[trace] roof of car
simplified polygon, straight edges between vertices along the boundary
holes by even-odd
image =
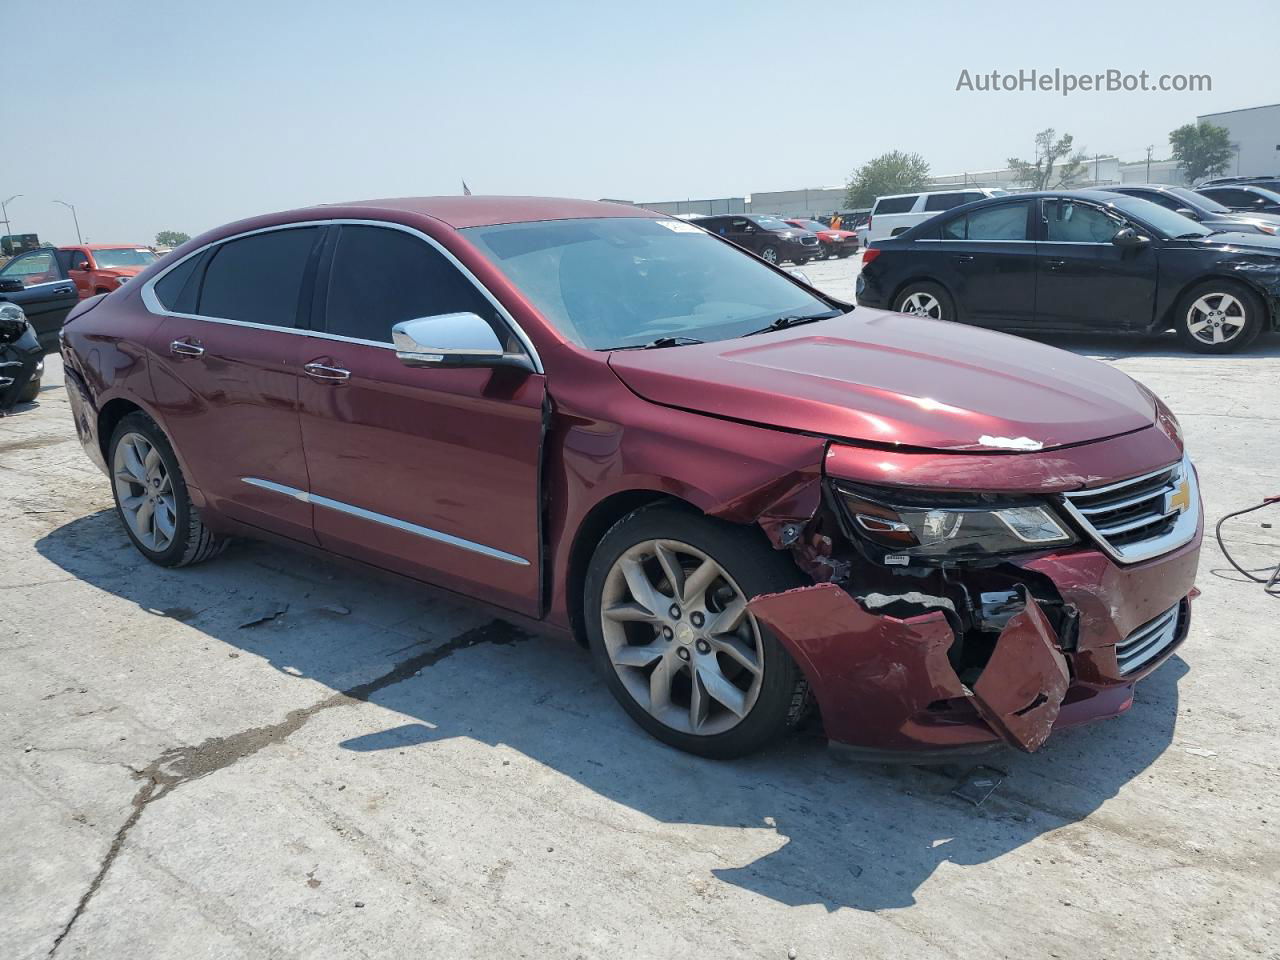
[[[63,251],[77,249],[99,250],[120,249],[149,249],[147,244],[143,243],[86,243],[84,244],[69,244],[60,246],[56,248]]]
[[[663,217],[667,215],[623,203],[540,197],[482,195],[478,196],[407,197],[344,202],[336,205],[347,207],[355,206],[399,211],[432,217],[458,229],[477,226],[550,220],[616,217]]]

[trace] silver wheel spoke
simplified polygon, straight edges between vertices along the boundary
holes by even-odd
[[[145,485],[146,477],[146,470],[136,448],[132,443],[124,444],[123,468],[134,482]]]
[[[624,556],[621,561],[623,573],[628,587],[635,601],[654,615],[665,611],[667,604],[649,580],[640,562],[631,556]]]
[[[705,606],[704,596],[707,590],[720,575],[720,566],[713,561],[707,558],[685,579],[683,597],[686,603]]]
[[[744,692],[735,686],[716,668],[702,667],[699,671],[700,676],[707,693],[714,699],[722,704],[739,717],[744,717],[748,709]]]
[[[654,623],[661,619],[646,608],[637,603],[631,602],[615,605],[601,612],[604,617],[617,622],[643,622]]]
[[[656,643],[649,645],[626,645],[613,652],[612,661],[615,665],[639,668],[647,667],[656,660],[663,656],[664,651],[658,648]]]
[[[121,499],[121,507],[132,513],[136,513],[141,506],[147,499],[145,495],[135,495]]]
[[[655,555],[658,562],[666,576],[674,597],[678,599],[685,597],[685,579],[683,569],[678,558],[672,550],[660,543],[655,546]]]
[[[671,706],[670,694],[672,677],[677,671],[679,661],[670,656],[664,656],[658,663],[649,678],[649,710],[656,715],[664,711]]]
[[[689,723],[691,728],[695,733],[700,730],[706,718],[708,705],[703,690],[703,685],[700,678],[701,671],[695,668],[692,672],[691,679],[689,714]]]
[[[731,602],[720,612],[714,615],[714,619],[708,627],[707,633],[712,636],[730,633],[737,629],[746,613],[746,600],[740,596],[735,596]]]
[[[176,517],[170,505],[162,500],[154,514],[154,523],[157,540],[163,539],[165,545],[172,540],[176,529]]]
[[[712,641],[713,650],[723,653],[754,675],[760,675],[761,668],[754,651],[748,648],[746,644],[739,638],[730,636],[721,636]]]

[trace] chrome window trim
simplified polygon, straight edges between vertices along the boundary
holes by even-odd
[[[1121,564],[1133,564],[1159,557],[1185,545],[1194,539],[1200,522],[1201,502],[1197,475],[1189,457],[1184,456],[1180,463],[1171,464],[1160,469],[1101,487],[1068,491],[1061,495],[1059,503],[1071,517],[1109,557]],[[1188,483],[1189,491],[1189,506],[1176,519],[1172,528],[1164,535],[1117,548],[1111,545],[1103,534],[1099,533],[1092,521],[1072,501],[1072,497],[1091,497],[1132,486],[1180,467]]]
[[[1043,241],[1027,240],[1011,240],[971,239],[943,238],[921,238],[912,242],[920,243],[925,242],[970,244],[981,243],[1022,244],[1033,244]]]
[[[331,334],[322,331],[310,330],[171,311],[160,302],[153,288],[162,278],[182,264],[212,248],[229,242],[258,234],[287,229],[346,225],[379,227],[398,230],[419,238],[444,256],[495,308],[530,356],[536,373],[545,373],[540,356],[527,334],[510,313],[472,272],[437,240],[414,228],[390,221],[348,218],[289,222],[247,231],[216,240],[202,246],[170,264],[142,285],[140,296],[145,307],[154,315],[204,321],[273,331],[395,350],[395,344]]]
[[[330,509],[416,535],[431,540],[520,566],[529,566],[530,562],[525,558],[482,544],[337,500],[264,479],[253,477],[241,477],[243,483],[287,496],[302,502]]]

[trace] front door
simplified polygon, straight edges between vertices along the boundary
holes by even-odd
[[[50,352],[57,349],[58,334],[67,315],[78,301],[74,286],[64,275],[53,249],[45,248],[18,255],[0,269],[0,302],[8,301],[19,305],[32,325],[44,350]]]
[[[326,293],[307,344],[300,390],[301,420],[317,537],[326,548],[531,615],[540,613],[540,469],[545,383],[543,376],[509,368],[409,368],[398,360],[391,341],[393,324],[419,317],[458,312],[480,313],[508,341],[509,329],[493,304],[440,250],[417,235],[387,226],[343,225],[321,286]]]
[[[220,244],[194,269],[202,275],[189,276],[184,264],[156,283],[155,294],[169,313],[149,340],[152,387],[160,415],[191,483],[219,512],[244,523],[314,544],[298,412],[298,380],[306,338],[297,331],[307,314],[321,228],[300,227],[255,234]]]
[[[74,282],[80,298],[87,298],[94,293],[91,281],[92,262],[87,250],[77,248],[69,251],[64,251],[68,278]]]
[[[1127,224],[1122,218],[1096,205],[1074,199],[1062,198],[1041,200],[1042,236],[1038,248],[1036,323],[1040,326],[1118,331],[1147,329],[1153,318],[1157,276],[1155,243],[1139,247],[1117,246],[1111,239]]]

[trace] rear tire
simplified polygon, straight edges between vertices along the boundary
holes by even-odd
[[[893,310],[900,313],[945,321],[955,321],[957,317],[954,302],[949,293],[939,284],[929,281],[915,281],[904,287],[894,299]]]
[[[1262,300],[1252,289],[1237,281],[1225,280],[1210,280],[1196,285],[1183,295],[1175,309],[1175,325],[1179,337],[1185,345],[1198,353],[1225,354],[1246,347],[1261,333],[1267,317],[1266,308]]]
[[[733,525],[675,505],[657,504],[636,510],[616,523],[597,545],[585,582],[585,618],[592,654],[613,695],[632,718],[652,736],[679,749],[710,758],[727,759],[754,752],[784,734],[803,718],[809,702],[809,685],[781,643],[744,608],[749,598],[806,584],[788,554],[771,549],[756,528]]]
[[[183,474],[167,437],[151,417],[139,412],[124,417],[114,429],[108,448],[108,459],[117,513],[131,541],[144,557],[160,566],[180,567],[202,562],[216,556],[226,548],[227,541],[217,537],[206,527],[189,497]]]
[[[41,379],[38,377],[33,377],[19,394],[17,403],[26,403],[33,402],[37,397],[41,388]]]

